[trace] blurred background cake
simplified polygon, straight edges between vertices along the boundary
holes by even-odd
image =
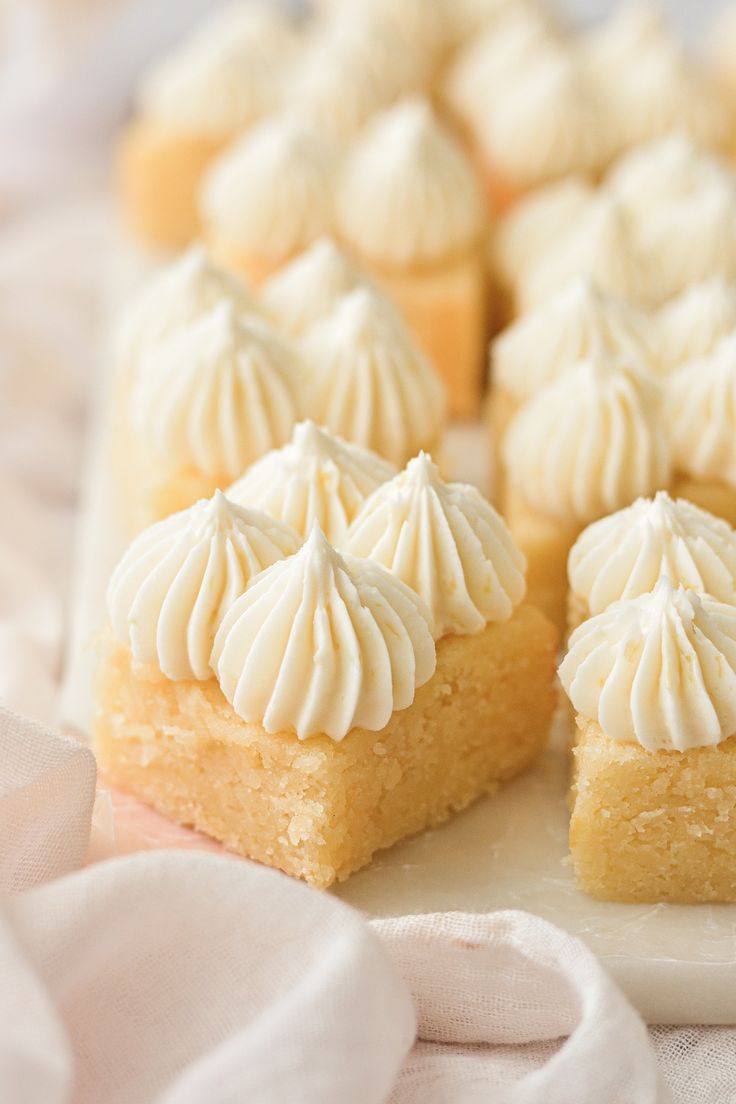
[[[156,62],[140,83],[134,118],[125,129],[120,142],[119,175],[123,212],[133,232],[142,240],[164,248],[177,248],[189,243],[200,227],[197,200],[201,176],[216,154],[258,120],[278,109],[285,99],[287,79],[297,47],[297,30],[276,6],[261,0],[256,3],[234,4],[227,7]]]

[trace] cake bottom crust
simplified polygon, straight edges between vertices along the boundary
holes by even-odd
[[[665,902],[687,903],[736,901],[736,735],[716,746],[689,750],[650,752],[635,744],[621,743],[606,736],[596,722],[579,719],[574,770],[570,846],[578,887],[598,900],[650,903]]]
[[[408,709],[396,713],[380,733],[354,728],[341,743],[320,735],[301,742],[291,733],[268,734],[261,725],[242,721],[226,702],[215,680],[171,682],[151,668],[134,667],[128,648],[108,638],[101,657],[94,744],[100,767],[114,785],[131,793],[171,819],[209,834],[232,850],[324,888],[367,864],[376,851],[443,820],[530,766],[545,745],[555,704],[554,678],[555,630],[537,610],[522,604],[508,623],[488,625],[481,634],[439,640],[437,670]]]

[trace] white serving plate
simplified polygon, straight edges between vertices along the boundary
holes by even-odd
[[[455,910],[480,912],[499,909],[525,909],[580,937],[595,951],[648,1022],[726,1024],[736,1022],[736,905],[618,905],[593,902],[576,890],[567,860],[567,787],[568,763],[566,721],[562,716],[550,748],[533,770],[494,796],[483,800],[446,825],[390,849],[335,891],[344,901],[375,916]],[[105,584],[123,545],[116,524],[106,451],[108,441],[105,387],[102,383],[92,431],[80,519],[62,714],[62,724],[85,736],[91,715],[95,638],[102,625]],[[442,459],[453,476],[485,485],[488,466],[485,432],[478,426],[452,428]],[[195,833],[174,832],[149,817],[144,831],[129,820],[121,829],[127,850],[153,846],[206,846]]]

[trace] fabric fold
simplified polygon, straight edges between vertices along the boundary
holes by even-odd
[[[159,851],[106,861],[5,901],[0,913],[0,961],[7,963],[1,1000],[8,1012],[18,1005],[22,1027],[0,1038],[0,1068],[5,1078],[5,1101],[73,1100],[76,1104],[199,1104],[203,1101],[324,1104],[373,1104],[386,1099],[415,1037],[415,1017],[410,996],[377,939],[358,913],[330,897],[255,864],[206,855]],[[65,1037],[74,1061],[74,1095],[65,1097]],[[42,1039],[44,1062],[37,1050]]]
[[[51,733],[39,724],[20,717],[0,707],[0,893],[11,893],[28,889],[69,872],[80,866],[87,851],[95,792],[96,766],[92,751],[77,742]]]
[[[548,1104],[588,1103],[664,1102],[670,1099],[660,1077],[644,1024],[586,946],[548,922],[524,912],[511,910],[482,915],[454,912],[402,917],[372,922],[412,994],[417,1012],[420,1043],[406,1063],[392,1099],[403,1104],[430,1104],[450,1099],[453,1085],[461,1081],[468,1085],[499,1084],[498,1094],[488,1099],[509,1102],[543,1101]],[[616,1062],[610,1062],[615,1039]]]

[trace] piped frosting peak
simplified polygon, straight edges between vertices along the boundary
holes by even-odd
[[[152,277],[133,298],[125,310],[115,336],[115,360],[123,371],[135,370],[143,353],[224,301],[231,303],[235,312],[244,316],[255,315],[258,311],[253,298],[240,281],[215,264],[201,245],[194,245]]]
[[[319,237],[330,233],[333,224],[335,156],[334,146],[320,132],[296,114],[284,114],[271,117],[251,129],[217,158],[205,176],[200,197],[200,206],[205,224],[235,247],[273,258],[288,257],[303,249]]]
[[[482,196],[476,176],[463,151],[433,113],[428,101],[412,97],[377,115],[366,126],[345,163],[338,191],[338,216],[343,236],[358,253],[376,263],[399,267],[444,261],[480,243],[485,219]]]
[[[293,337],[301,337],[312,324],[329,313],[341,297],[367,281],[367,279],[332,239],[322,237],[277,272],[262,288],[261,302],[266,315],[279,327]]]
[[[587,524],[669,484],[671,475],[669,449],[660,416],[660,390],[654,380],[613,357],[601,352],[586,360],[524,404],[512,420],[503,445],[510,485],[534,510],[570,525]]]
[[[243,720],[262,723],[267,732],[295,732],[299,740],[323,734],[339,742],[355,727],[378,731],[386,726],[393,712],[411,706],[416,690],[434,673],[436,658],[426,608],[413,590],[373,562],[340,557],[315,523],[308,539],[297,554],[261,573],[226,614],[215,639],[212,660],[223,693]]]
[[[129,646],[135,662],[158,667],[170,680],[211,678],[210,655],[215,633],[225,613],[244,590],[250,578],[278,560],[297,551],[301,538],[291,528],[258,511],[244,509],[228,501],[218,490],[212,499],[202,501],[149,527],[134,540],[115,569],[107,589],[107,608],[115,637]]]
[[[659,491],[653,498],[637,500],[633,505],[600,520],[585,529],[571,550],[568,563],[568,573],[572,598],[587,616],[599,614],[615,601],[636,597],[653,589],[661,576],[666,575],[672,583],[700,593],[707,593],[717,600],[736,605],[736,533],[726,522],[682,499],[674,500],[664,491]]]
[[[637,598],[618,602],[581,625],[571,636],[568,652],[559,670],[562,685],[580,716],[596,721],[607,736],[618,741],[641,744],[647,751],[682,751],[718,744],[736,733],[736,608],[677,586],[664,576],[652,591]]]
[[[203,472],[225,481],[236,477],[261,454],[288,441],[299,409],[297,356],[285,340],[260,321],[241,319],[230,302],[223,302],[146,354],[142,361],[138,381],[132,395],[132,417],[134,429],[153,454],[176,466]]]
[[[487,102],[477,127],[479,142],[490,160],[517,187],[535,187],[573,172],[590,173],[601,167],[610,152],[599,103],[586,84],[574,60],[566,50],[557,47],[540,53],[509,86]]]
[[[700,283],[690,285],[678,296],[670,301],[661,308],[654,320],[654,326],[659,364],[662,372],[667,375],[692,360],[711,354],[721,339],[736,328],[736,285],[720,277],[715,277]]]
[[[394,466],[373,452],[335,436],[308,420],[295,425],[291,442],[279,449],[271,451],[250,467],[242,477],[227,490],[228,497],[244,505],[256,507],[286,522],[306,537],[316,520],[329,540],[337,546],[343,540],[350,524],[368,495],[396,474]]]
[[[581,361],[602,351],[618,356],[628,364],[646,370],[655,366],[651,325],[645,313],[626,301],[597,290],[588,278],[579,278],[536,310],[524,315],[500,334],[492,346],[493,381],[519,399],[529,398],[545,386],[555,381]]]
[[[391,570],[421,596],[430,611],[433,634],[436,639],[448,633],[472,633],[480,631],[488,621],[506,621],[525,594],[525,561],[502,519],[474,487],[458,483],[446,484],[439,477],[438,468],[423,451],[407,465],[406,470],[378,488],[366,501],[348,532],[345,547],[353,555],[370,558]]]
[[[307,409],[313,420],[337,435],[371,449],[400,466],[423,447],[432,447],[438,439],[444,421],[444,397],[442,385],[432,365],[415,344],[405,324],[393,306],[381,295],[366,287],[359,287],[341,298],[331,313],[319,321],[308,331],[300,345],[307,372]]]
[[[581,176],[569,176],[538,188],[520,200],[495,228],[494,259],[504,281],[511,287],[519,283],[529,266],[535,263],[543,253],[552,249],[558,241],[563,240],[596,202],[596,192],[591,183]]]
[[[138,98],[141,114],[173,130],[195,135],[204,134],[218,140],[229,138],[267,113],[273,111],[284,101],[286,68],[295,51],[296,39],[294,28],[269,5],[250,3],[231,6],[217,15],[154,66],[142,82]]]
[[[645,303],[650,292],[643,271],[639,246],[630,221],[623,207],[608,195],[600,195],[586,209],[578,223],[533,264],[529,268],[520,283],[520,299],[525,310],[531,309],[552,297],[559,289],[577,278],[587,278],[600,289],[636,303]]]

